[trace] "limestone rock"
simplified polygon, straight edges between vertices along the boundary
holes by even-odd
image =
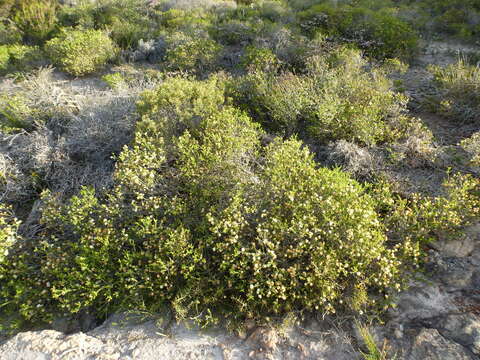
[[[414,339],[412,347],[409,353],[405,358],[405,360],[473,360],[474,358],[460,345],[448,340],[441,336],[437,330],[433,329],[427,329],[423,328]]]

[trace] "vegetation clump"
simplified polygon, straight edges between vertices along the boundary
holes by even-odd
[[[366,309],[376,302],[366,294],[374,290],[378,294],[401,285],[403,272],[418,254],[414,244],[409,241],[390,246],[373,198],[364,187],[340,171],[316,167],[312,154],[296,140],[277,140],[265,147],[260,144],[261,130],[247,115],[229,105],[214,79],[204,82],[174,78],[167,81],[139,105],[144,117],[132,146],[124,149],[118,160],[114,188],[100,197],[87,187],[63,206],[50,194],[46,199],[41,240],[29,250],[35,260],[25,263],[25,249],[2,268],[3,273],[16,274],[16,280],[2,284],[2,297],[18,299],[8,303],[27,319],[48,320],[57,311],[72,313],[87,309],[100,313],[129,308],[154,311],[169,303],[179,316],[200,316],[200,322],[216,322],[219,314],[227,315],[229,319],[255,318],[259,321],[291,311],[304,309],[334,312],[341,308]],[[144,125],[154,122],[155,130]]]
[[[423,260],[424,250],[431,242],[456,238],[480,216],[479,146],[480,74],[474,50],[468,60],[428,68],[431,76],[418,69],[425,57],[407,67],[425,40],[447,35],[469,41],[478,33],[475,17],[479,9],[474,1],[448,1],[366,0],[244,0],[240,1],[106,0],[68,5],[51,0],[0,0],[0,262],[0,331],[48,324],[57,317],[89,314],[100,320],[116,311],[135,310],[158,312],[166,307],[179,319],[192,319],[204,326],[224,321],[232,328],[247,320],[266,325],[294,314],[375,314],[391,305],[391,295],[405,287]],[[360,329],[371,357],[386,357],[386,348],[377,349],[366,329]],[[443,139],[450,121],[462,122],[463,129]],[[430,113],[418,100],[427,99],[448,121]],[[56,67],[42,68],[45,53]],[[412,77],[421,74],[421,87]]]
[[[335,140],[345,139],[363,144],[373,144],[387,142],[404,135],[412,121],[406,115],[406,99],[403,95],[394,92],[390,81],[380,69],[368,72],[365,70],[366,64],[359,51],[341,48],[327,56],[316,56],[309,59],[308,71],[304,76],[286,72],[278,76],[274,73],[257,71],[250,73],[234,86],[233,96],[239,104],[249,110],[254,118],[261,122],[269,130],[288,135],[295,133],[322,143]]]
[[[53,38],[46,43],[45,49],[51,60],[63,70],[75,76],[82,76],[96,71],[103,67],[107,62],[114,59],[117,53],[116,47],[110,38],[104,32],[97,30],[63,30],[58,37]]]
[[[448,117],[469,122],[479,122],[478,114],[480,110],[480,67],[477,65],[470,65],[461,59],[457,62],[449,65],[445,67],[431,66],[430,71],[434,77],[434,82],[438,90],[438,94],[433,98],[435,109]]]
[[[31,46],[14,44],[12,45],[0,45],[0,74],[14,73],[20,71],[27,71],[44,64],[44,56],[41,50],[36,46]]]

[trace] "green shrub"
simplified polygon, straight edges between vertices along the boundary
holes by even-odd
[[[137,105],[142,120],[137,125],[138,131],[145,132],[152,135],[157,134],[168,142],[181,134],[190,121],[208,116],[217,112],[221,109],[225,102],[223,85],[220,79],[213,77],[206,81],[194,81],[179,77],[169,79],[160,84],[155,90],[148,90],[143,93]]]
[[[2,208],[0,210],[0,266],[5,261],[9,254],[9,250],[15,242],[17,238],[17,230],[20,223],[15,217],[9,207],[2,205]]]
[[[42,117],[39,111],[31,107],[23,97],[19,94],[12,96],[9,94],[0,94],[0,131],[7,133],[16,132],[22,130],[31,131],[34,127],[36,122],[39,122]]]
[[[405,236],[410,239],[421,244],[426,244],[439,239],[454,239],[460,236],[464,227],[473,224],[478,218],[480,211],[480,181],[469,175],[454,174],[447,177],[443,184],[443,193],[434,198],[419,194],[413,194],[406,198],[394,195],[389,185],[381,182],[372,194],[377,200],[377,205],[385,217],[384,221],[393,238],[400,239]]]
[[[279,61],[275,55],[270,49],[266,48],[261,48],[250,46],[246,48],[245,54],[242,56],[241,65],[246,69],[250,71],[261,71],[272,72],[276,71],[279,67]]]
[[[46,39],[56,26],[57,20],[56,14],[57,10],[57,2],[53,0],[25,0],[18,2],[18,3],[13,16],[13,20],[19,28],[27,37],[40,42]]]
[[[0,19],[4,19],[9,18],[10,15],[15,4],[16,0],[0,0]]]
[[[306,11],[299,13],[300,26],[308,33],[313,34],[320,31],[336,37],[343,41],[353,42],[369,55],[379,58],[396,58],[409,59],[414,55],[417,49],[418,38],[415,32],[409,24],[399,18],[388,9],[376,11],[364,7],[345,5],[335,6],[326,4],[316,5]]]
[[[459,119],[463,121],[478,121],[478,114],[480,110],[480,66],[468,65],[464,60],[460,60],[456,63],[445,67],[431,66],[428,70],[434,75],[434,83],[437,87],[438,93],[433,99],[434,110],[454,119]]]
[[[0,18],[0,45],[7,45],[11,44],[20,43],[22,40],[23,35],[21,30],[16,27],[13,22],[4,22],[6,23],[1,22],[1,16]]]
[[[199,7],[186,10],[173,8],[159,14],[159,22],[161,26],[171,32],[178,31],[190,33],[197,31],[205,31],[210,27],[214,19],[213,14]]]
[[[459,37],[463,40],[475,41],[480,33],[480,28],[477,20],[480,15],[480,5],[477,0],[426,0],[416,4],[417,11],[424,10],[428,13],[430,17],[429,21],[433,26],[429,30],[437,34],[438,32]]]
[[[142,0],[107,0],[109,1],[91,2],[84,2],[73,7],[63,7],[59,13],[60,24],[65,27],[75,27],[85,29],[90,29],[103,30],[109,33],[111,38],[120,48],[127,49],[135,47],[141,39],[148,40],[152,35],[156,24],[152,16],[151,6],[148,1]]]
[[[6,74],[19,71],[27,71],[31,70],[35,67],[42,65],[44,62],[44,57],[42,52],[37,46],[17,45],[0,45],[0,75]]]
[[[102,79],[110,88],[115,89],[120,87],[126,83],[126,81],[124,77],[121,73],[115,73],[111,74],[107,74],[103,76],[102,75]]]
[[[63,70],[75,76],[80,76],[97,71],[116,56],[117,50],[110,38],[104,32],[97,30],[63,30],[59,36],[47,42],[45,48],[52,61]]]
[[[170,70],[194,71],[202,73],[201,72],[213,70],[215,67],[222,47],[214,41],[199,34],[192,36],[182,33],[177,32],[167,37],[166,41],[167,45],[165,57],[165,66]]]
[[[406,115],[406,98],[402,95],[393,92],[391,82],[380,69],[365,70],[366,62],[356,50],[340,49],[327,56],[317,56],[309,59],[309,69],[305,75],[296,75],[288,72],[278,76],[274,74],[257,72],[248,75],[234,85],[233,98],[246,109],[251,112],[253,118],[261,122],[267,129],[287,135],[298,133],[305,137],[323,143],[330,141],[343,139],[369,145],[384,142],[392,141],[406,135],[412,122]]]
[[[219,24],[215,24],[214,28],[210,30],[214,39],[225,45],[239,45],[251,43],[257,34],[257,30],[254,25],[248,22],[236,20],[230,20]]]
[[[217,77],[204,82],[175,78],[166,80],[157,91],[147,93],[138,107],[144,119],[138,126],[135,141],[120,154],[114,178],[114,186],[104,194],[95,194],[93,189],[85,188],[65,204],[52,195],[45,195],[41,234],[36,242],[26,242],[0,266],[0,299],[8,303],[2,310],[4,314],[20,314],[21,318],[32,321],[50,321],[55,314],[89,311],[102,316],[113,311],[129,309],[156,311],[165,306],[172,307],[178,317],[194,316],[199,323],[211,323],[223,318],[231,321],[249,318],[260,322],[298,310],[315,310],[331,312],[344,308],[362,311],[376,303],[369,293],[381,294],[391,288],[399,288],[411,261],[418,254],[414,244],[408,241],[389,248],[384,227],[376,210],[376,200],[365,192],[364,187],[339,170],[318,169],[312,154],[297,140],[276,140],[265,148],[260,145],[261,131],[246,114],[228,105]],[[149,127],[145,128],[145,121],[156,124]]]
[[[460,146],[470,155],[470,157],[469,161],[471,165],[476,166],[480,166],[480,132],[476,132],[470,137],[465,139],[460,142]]]

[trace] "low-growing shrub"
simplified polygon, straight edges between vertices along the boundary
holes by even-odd
[[[470,157],[469,161],[471,165],[476,166],[480,166],[480,132],[475,132],[472,136],[461,141],[459,145],[470,155]]]
[[[451,64],[445,67],[435,66],[430,66],[429,71],[434,75],[434,83],[437,87],[438,93],[433,99],[433,110],[444,114],[449,117],[463,121],[478,121],[480,108],[480,67],[477,65],[470,65],[460,59],[457,63]]]
[[[230,20],[220,24],[216,24],[210,31],[214,39],[225,45],[242,45],[251,43],[255,37],[257,33],[257,29],[255,29],[254,25],[247,22],[236,20]]]
[[[13,20],[26,37],[39,42],[45,40],[55,28],[57,21],[57,2],[54,0],[21,0],[23,1],[18,1],[14,11]]]
[[[102,75],[102,79],[110,88],[115,89],[120,87],[123,85],[125,85],[126,81],[124,77],[121,73],[114,73],[112,74],[107,74],[103,76]]]
[[[21,71],[28,71],[45,63],[45,59],[42,51],[37,46],[17,45],[0,45],[0,75]]]
[[[405,136],[412,121],[406,114],[406,97],[392,91],[392,85],[381,69],[365,70],[366,62],[357,50],[340,49],[327,56],[316,56],[309,59],[309,69],[305,75],[296,75],[292,73],[276,74],[260,72],[252,73],[233,85],[233,96],[240,105],[251,112],[253,118],[261,122],[267,129],[287,135],[298,132],[304,137],[323,143],[343,139],[369,145],[390,141]]]
[[[137,127],[138,131],[146,132],[151,135],[157,134],[162,137],[164,141],[169,142],[176,137],[180,135],[192,120],[209,116],[217,112],[221,109],[225,102],[223,85],[220,79],[213,77],[206,81],[195,81],[178,77],[162,82],[156,89],[145,91],[141,97],[137,104],[138,111],[141,116],[141,121],[138,122]]]
[[[75,76],[80,76],[97,71],[101,68],[109,61],[115,58],[117,50],[111,39],[103,32],[97,30],[63,30],[59,36],[47,42],[45,46],[45,49],[51,60],[63,70]]]
[[[210,71],[214,69],[221,50],[221,46],[213,40],[200,34],[193,35],[191,36],[184,33],[177,32],[167,37],[166,41],[167,43],[165,58],[165,66],[170,70],[194,71],[201,73],[206,71]]]
[[[2,22],[0,16],[0,45],[7,45],[11,44],[20,43],[22,40],[23,35],[21,30],[17,28],[13,22]]]
[[[19,94],[12,96],[9,94],[0,94],[0,131],[7,133],[15,132],[23,130],[29,131],[33,129],[37,123],[41,123],[45,118],[47,116],[37,109],[33,108],[23,96]]]
[[[447,177],[443,184],[443,193],[434,198],[415,193],[406,198],[394,194],[388,184],[380,183],[372,195],[378,200],[377,205],[380,211],[385,214],[384,221],[392,238],[398,241],[405,236],[420,244],[426,244],[439,239],[454,239],[461,235],[464,227],[472,224],[477,220],[480,213],[480,181],[472,176],[457,173]]]
[[[388,9],[382,10],[371,10],[365,7],[348,5],[340,5],[336,6],[325,3],[320,5],[315,5],[309,10],[299,13],[300,26],[308,33],[313,34],[318,31],[323,32],[347,42],[353,42],[369,55],[379,58],[395,58],[410,59],[417,50],[418,36],[410,25],[398,17]]]
[[[275,72],[279,67],[279,61],[275,55],[270,49],[266,48],[261,48],[250,46],[246,48],[245,54],[242,56],[241,64],[246,70],[253,71],[258,71]]]
[[[9,207],[2,204],[2,208],[0,210],[0,266],[5,261],[9,254],[9,250],[16,241],[17,237],[17,233],[18,227],[20,223],[15,217]]]
[[[364,187],[339,170],[318,169],[311,153],[297,140],[276,140],[262,148],[260,128],[245,114],[227,104],[218,78],[202,82],[176,78],[166,80],[157,91],[148,93],[138,109],[157,131],[149,131],[144,122],[139,124],[134,142],[119,155],[113,187],[104,194],[96,194],[92,188],[85,188],[65,204],[52,194],[45,194],[41,234],[36,242],[22,242],[0,266],[0,297],[6,306],[2,308],[3,314],[20,314],[21,319],[33,321],[50,321],[58,312],[70,314],[86,311],[102,316],[116,310],[135,309],[155,311],[165,306],[172,307],[178,317],[195,317],[199,323],[214,323],[225,317],[228,321],[251,319],[261,322],[291,311],[314,310],[333,312],[344,308],[361,311],[382,302],[368,294],[380,295],[391,288],[399,288],[418,253],[414,243],[407,241],[390,247],[373,197],[366,193]]]

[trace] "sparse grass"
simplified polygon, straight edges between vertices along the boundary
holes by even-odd
[[[384,340],[381,349],[377,344],[367,325],[362,324],[357,321],[356,326],[358,332],[362,340],[367,352],[361,352],[363,360],[394,360],[398,358],[395,354],[393,357],[389,356],[389,346],[386,339]]]

